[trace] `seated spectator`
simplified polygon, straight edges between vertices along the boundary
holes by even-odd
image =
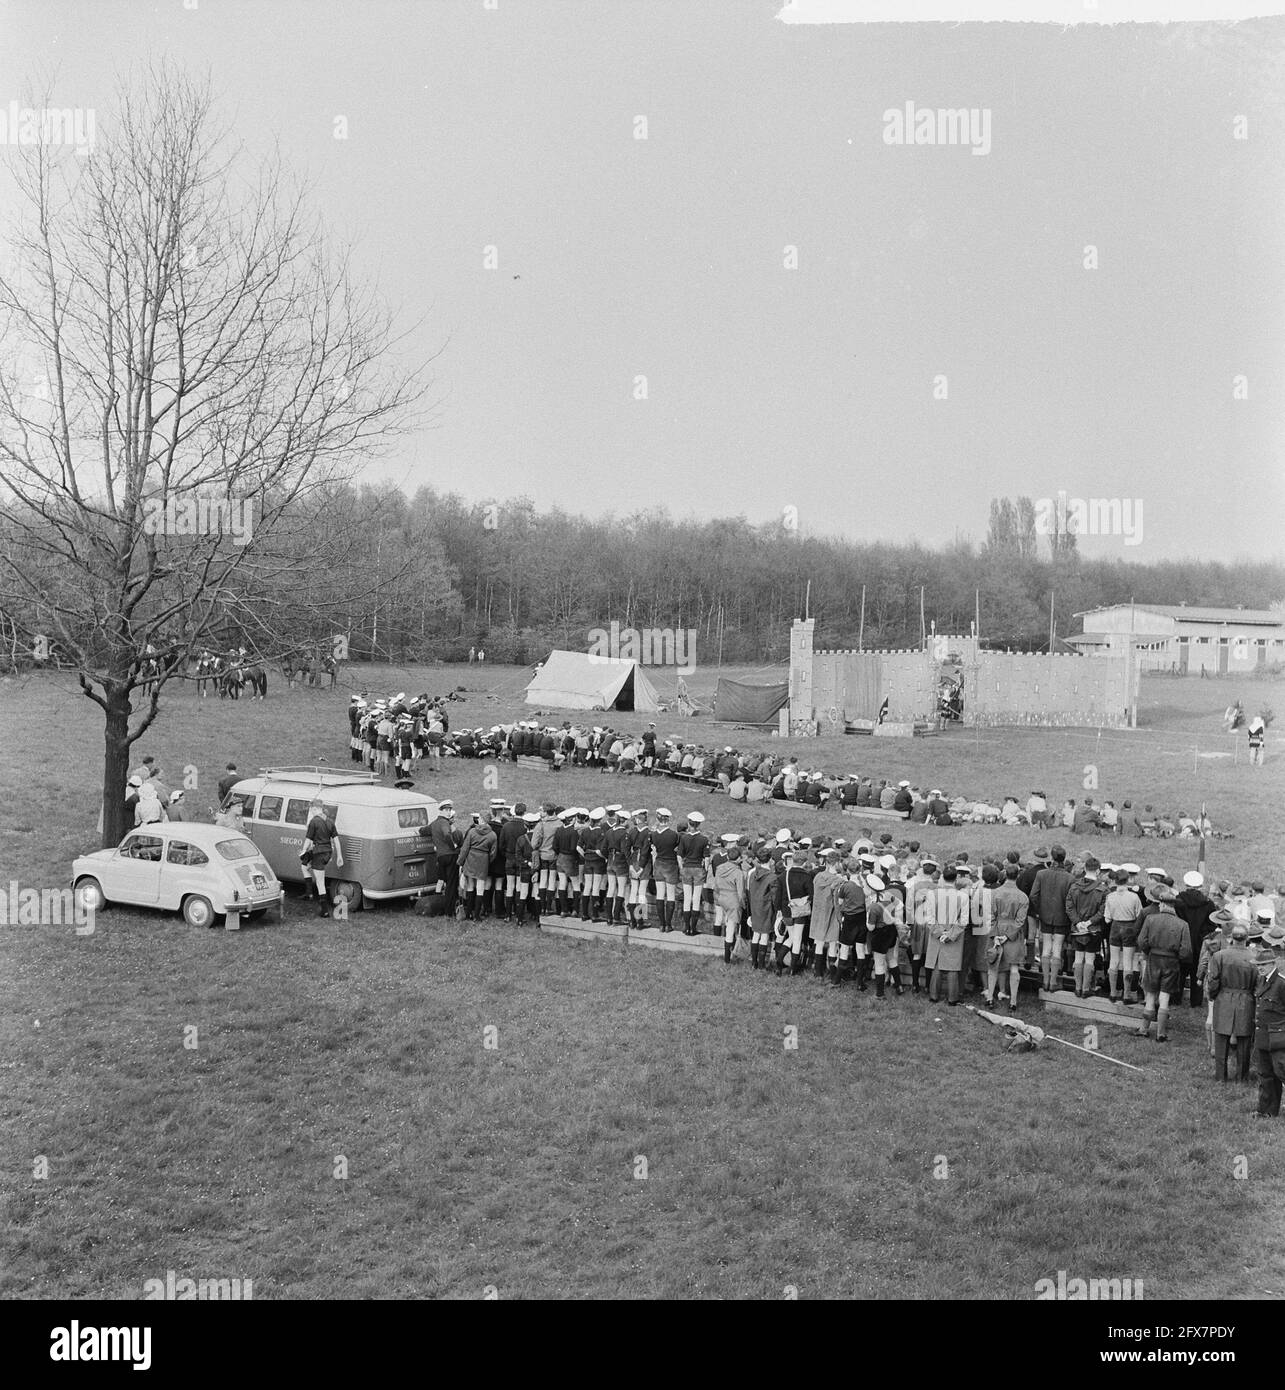
[[[1099,811],[1099,824],[1103,833],[1116,834],[1118,829],[1119,813],[1113,801],[1107,799]]]
[[[736,775],[727,785],[727,791],[730,798],[735,801],[747,801],[747,783],[743,774],[738,771]]]
[[[880,780],[877,803],[882,809],[889,810],[893,809],[896,797],[896,788],[890,786],[886,780]]]
[[[1079,806],[1074,808],[1071,827],[1074,833],[1098,835],[1099,831],[1099,821],[1098,814],[1091,798],[1086,797]]]
[[[1135,837],[1141,837],[1143,833],[1140,820],[1130,801],[1125,799],[1120,810],[1117,828],[1117,833],[1122,836]]]
[[[1049,815],[1046,797],[1043,791],[1033,791],[1028,798],[1026,809],[1032,827],[1047,828],[1049,821]]]
[[[908,815],[913,805],[913,798],[908,781],[902,780],[898,784],[894,794],[893,803],[893,809],[904,815]]]
[[[929,817],[929,801],[917,787],[912,789],[913,800],[911,809],[907,819],[913,823],[925,824]]]
[[[747,784],[745,798],[748,803],[758,803],[766,800],[769,792],[769,785],[756,774]]]
[[[1073,829],[1076,809],[1074,799],[1068,799],[1064,803],[1059,816],[1059,823],[1061,827],[1069,830]]]

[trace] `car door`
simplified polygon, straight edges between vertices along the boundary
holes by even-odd
[[[211,870],[209,857],[203,849],[174,836],[168,842],[161,872],[158,902],[162,907],[178,908],[189,893],[195,893],[208,898],[219,898],[221,885]]]
[[[129,833],[121,843],[113,859],[109,861],[102,885],[105,895],[113,901],[143,905],[156,905],[159,901],[164,840],[161,836],[139,830]]]

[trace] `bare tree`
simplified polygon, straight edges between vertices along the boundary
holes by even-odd
[[[217,120],[209,87],[163,65],[122,87],[117,109],[88,159],[74,159],[41,144],[25,147],[17,169],[18,207],[10,237],[14,268],[0,275],[0,326],[12,368],[0,378],[0,517],[12,542],[0,555],[0,609],[50,637],[79,673],[80,687],[105,716],[103,844],[116,844],[124,830],[129,749],[155,719],[161,690],[220,629],[246,592],[279,584],[298,570],[300,549],[292,529],[301,509],[421,418],[425,367],[396,367],[393,321],[370,288],[356,281],[347,251],[330,248],[321,225],[274,158],[252,168]],[[314,549],[308,563],[324,566],[330,557]]]

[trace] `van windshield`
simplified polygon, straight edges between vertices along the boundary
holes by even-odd
[[[429,821],[427,807],[421,806],[398,808],[398,822],[399,828],[413,828],[427,825]]]

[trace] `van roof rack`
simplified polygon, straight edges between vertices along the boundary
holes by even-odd
[[[380,776],[372,772],[351,772],[320,765],[287,765],[276,767],[265,767],[260,770],[260,775],[289,779],[315,781],[320,785],[329,786],[352,784],[368,785],[380,783]]]

